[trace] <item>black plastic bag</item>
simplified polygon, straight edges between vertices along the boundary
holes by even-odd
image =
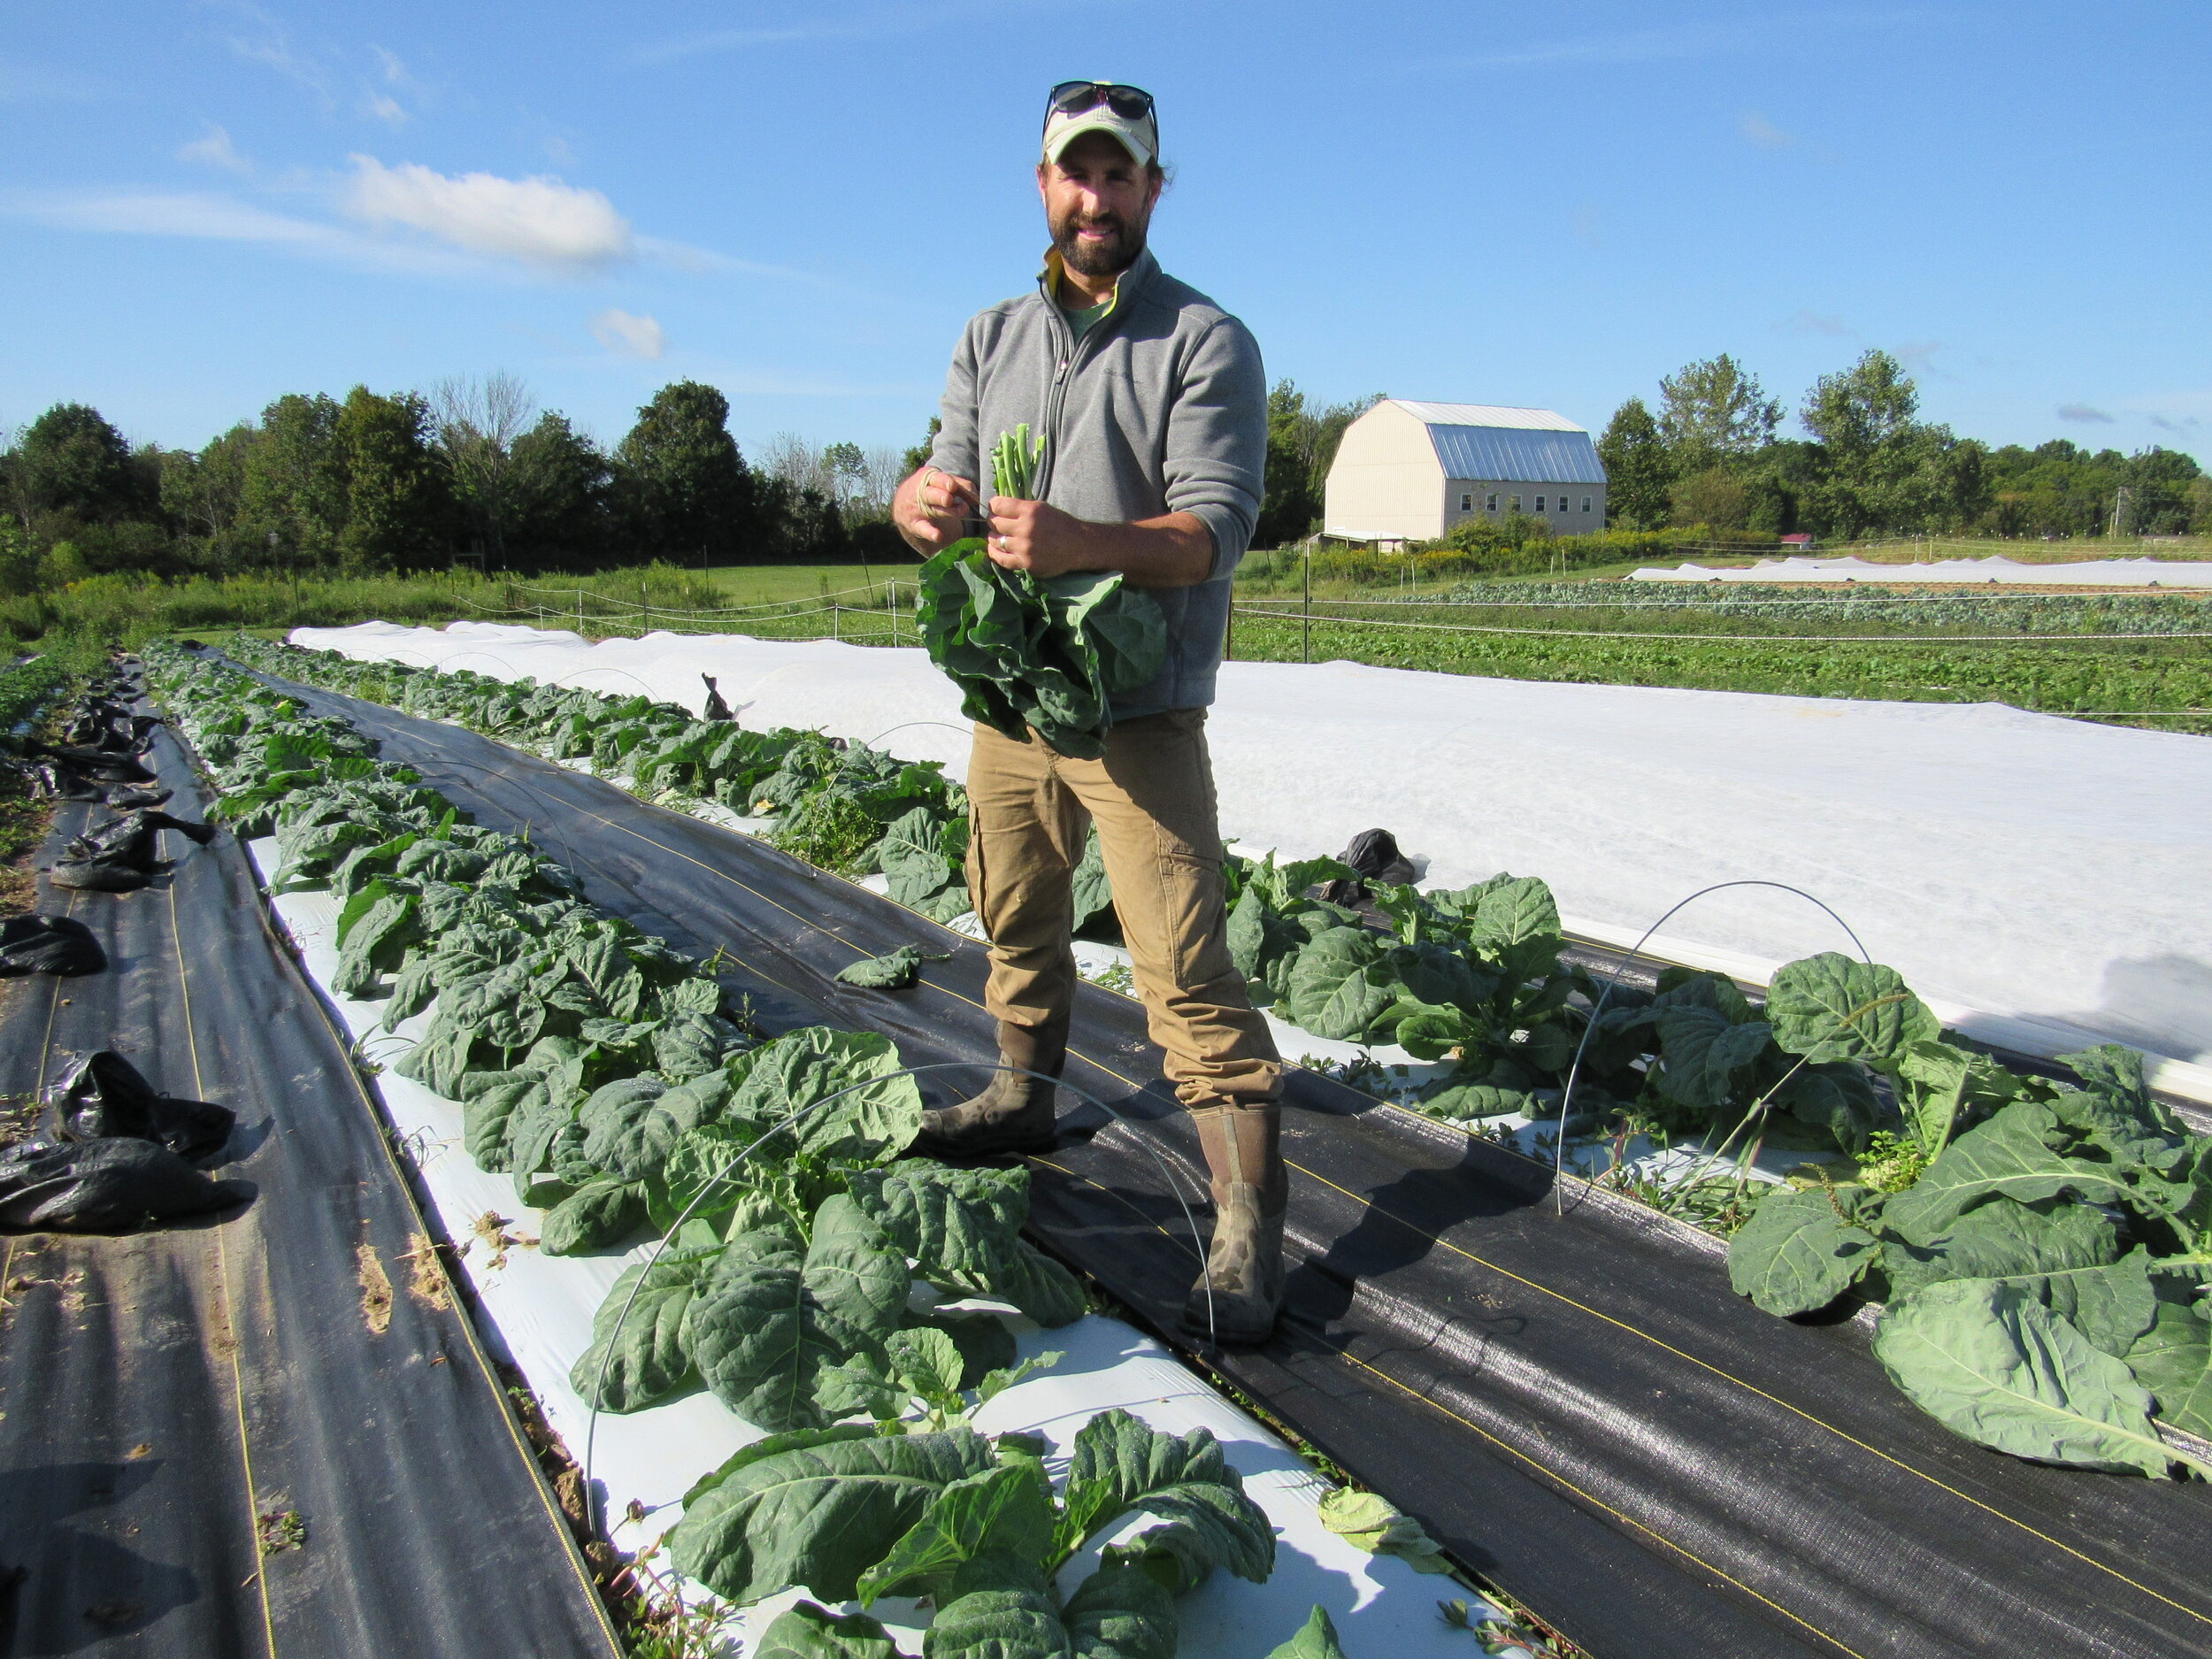
[[[105,1050],[92,1054],[78,1064],[61,1087],[58,1108],[63,1138],[80,1142],[111,1137],[129,1137],[160,1143],[174,1155],[189,1159],[208,1158],[221,1151],[228,1141],[236,1117],[229,1109],[210,1102],[163,1095],[121,1055]]]
[[[0,923],[0,977],[40,972],[72,978],[98,972],[106,967],[107,960],[99,941],[83,924],[66,917],[31,915],[9,918]]]
[[[157,810],[142,810],[124,814],[72,840],[49,874],[50,885],[65,889],[113,892],[129,891],[144,887],[162,866],[157,856],[159,830],[175,830],[199,845],[207,845],[216,833],[211,826],[186,822]]]
[[[701,677],[708,690],[708,696],[702,717],[703,720],[712,722],[734,722],[736,717],[719,693],[717,680],[703,672]]]
[[[122,1232],[148,1223],[211,1211],[250,1199],[253,1190],[247,1183],[212,1179],[161,1145],[142,1140],[118,1138],[55,1146],[35,1142],[0,1150],[0,1232],[58,1231]]]
[[[1328,902],[1354,906],[1368,898],[1368,881],[1386,886],[1402,885],[1414,879],[1415,869],[1402,856],[1393,834],[1379,827],[1355,834],[1339,858],[1356,873],[1352,879],[1339,878],[1322,886],[1318,895]]]

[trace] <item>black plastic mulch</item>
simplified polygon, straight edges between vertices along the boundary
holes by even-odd
[[[1292,1270],[1285,1326],[1263,1351],[1207,1356],[1240,1392],[1421,1519],[1446,1546],[1598,1655],[2173,1655],[2212,1654],[2212,1487],[2039,1467],[1980,1449],[1952,1435],[1900,1396],[1871,1356],[1862,1325],[1778,1322],[1729,1292],[1720,1244],[1641,1208],[1571,1184],[1563,1217],[1542,1166],[1299,1071],[1286,1102]],[[886,1031],[912,1064],[991,1055],[980,947],[747,838],[641,804],[610,786],[451,726],[290,686],[320,710],[349,717],[485,823],[530,833],[578,872],[593,901],[703,956],[718,950],[770,1028],[818,1021]],[[1087,1106],[1064,1116],[1063,1146],[1035,1160],[1034,1229],[1182,1347],[1171,1326],[1198,1260],[1192,1237],[1138,1134]],[[1071,1081],[1133,1117],[1195,1202],[1203,1177],[1194,1136],[1163,1087],[1136,1003],[1089,986],[1080,991]],[[910,941],[956,953],[908,993],[868,992],[835,984],[837,970]],[[933,1098],[956,1096],[980,1073],[924,1079]]]
[[[239,1120],[219,1174],[252,1184],[245,1208],[119,1237],[28,1233],[4,1240],[0,1297],[0,1655],[124,1653],[185,1656],[611,1655],[619,1652],[564,1524],[504,1402],[499,1380],[447,1284],[373,1107],[312,992],[267,933],[243,851],[227,833],[205,849],[165,834],[170,869],[134,894],[40,892],[38,908],[86,923],[107,953],[108,972],[84,979],[0,981],[0,1094],[19,1100],[58,1081],[72,1053],[112,1047],[161,1089],[234,1108]],[[187,817],[202,816],[182,750],[164,733],[153,757]],[[48,846],[50,856],[101,810],[65,803]]]

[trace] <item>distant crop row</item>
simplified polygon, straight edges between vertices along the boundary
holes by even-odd
[[[1876,638],[1859,642],[1669,640],[1429,632],[1362,626],[1317,615],[1311,622],[1311,660],[1346,659],[1377,665],[1532,680],[1686,687],[1809,696],[1911,701],[2008,703],[2025,709],[2061,712],[2205,710],[2212,706],[2212,641],[2070,642],[2031,645],[1932,645]],[[1235,625],[1234,656],[1249,660],[1300,661],[1308,649],[1300,616],[1263,617],[1240,609]]]

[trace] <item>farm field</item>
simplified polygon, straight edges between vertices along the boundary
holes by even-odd
[[[446,719],[457,719],[464,726],[497,734],[525,748],[538,748],[548,755],[562,751],[562,748],[572,748],[579,741],[586,741],[593,753],[593,764],[595,768],[606,768],[606,772],[620,780],[626,771],[634,775],[634,783],[629,787],[637,787],[637,792],[653,799],[670,799],[681,807],[681,801],[677,801],[677,796],[691,796],[695,799],[702,799],[708,795],[708,783],[715,783],[716,798],[746,805],[757,805],[757,796],[769,796],[771,800],[788,794],[775,781],[755,782],[737,772],[730,772],[727,777],[723,777],[730,764],[723,754],[741,738],[757,744],[763,739],[776,739],[780,736],[772,729],[764,730],[760,718],[768,715],[768,710],[753,710],[748,717],[748,728],[741,733],[732,728],[717,728],[711,724],[695,726],[690,719],[690,712],[664,706],[660,708],[638,708],[642,699],[629,699],[618,695],[613,697],[577,690],[554,690],[549,687],[542,693],[526,693],[518,688],[511,693],[500,693],[495,681],[481,680],[474,675],[458,675],[453,678],[442,675],[424,675],[419,671],[404,668],[399,673],[379,670],[372,665],[362,665],[358,668],[334,664],[328,659],[320,659],[320,666],[290,655],[277,656],[254,654],[254,659],[277,672],[286,672],[289,675],[302,675],[309,680],[336,680],[348,687],[379,697],[389,695],[397,702],[404,702],[411,710],[425,713],[436,712]],[[1471,889],[1465,894],[1439,894],[1434,891],[1424,897],[1438,905],[1445,905],[1445,901],[1460,901],[1464,908],[1464,918],[1473,929],[1473,945],[1468,949],[1473,950],[1473,960],[1479,958],[1487,963],[1502,949],[1519,950],[1527,946],[1532,952],[1547,934],[1547,928],[1556,923],[1547,923],[1540,911],[1548,911],[1548,894],[1541,894],[1542,883],[1531,883],[1527,880],[1522,880],[1518,883],[1507,883],[1507,879],[1500,879],[1497,883],[1487,883],[1479,889]],[[1286,983],[1283,987],[1283,992],[1292,1002],[1292,1011],[1298,1013],[1301,1019],[1311,1022],[1316,1018],[1328,1018],[1333,1021],[1336,1015],[1336,1003],[1344,998],[1318,998],[1318,991],[1321,987],[1321,978],[1328,978],[1325,970],[1335,966],[1330,958],[1333,958],[1337,952],[1323,949],[1323,936],[1316,936],[1313,946],[1296,950],[1296,959],[1294,964],[1290,958],[1282,958],[1279,965],[1282,970]],[[1812,1208],[1806,1208],[1802,1215],[1799,1215],[1799,1209],[1790,1203],[1772,1207],[1772,1220],[1763,1225],[1763,1233],[1742,1234],[1747,1240],[1747,1261],[1760,1261],[1762,1251],[1768,1250],[1789,1237],[1793,1237],[1801,1224],[1807,1225],[1819,1220]],[[1460,1088],[1460,1100],[1455,1100],[1449,1091],[1446,1091],[1428,1103],[1438,1110],[1438,1115],[1449,1115],[1455,1118],[1465,1114],[1469,1118],[1486,1118],[1501,1109],[1497,1102],[1491,1099],[1491,1095],[1505,1095],[1510,1092],[1502,1079],[1493,1084],[1483,1084]],[[1920,1005],[1913,1000],[1906,1000],[1905,1010],[1909,1018],[1901,1017],[1901,1023],[1895,1031],[1888,1031],[1872,1048],[1847,1048],[1835,1053],[1848,1053],[1870,1062],[1879,1062],[1889,1050],[1885,1045],[1899,1042],[1926,1042],[1933,1029],[1925,1012],[1920,1010]],[[1265,889],[1265,896],[1249,902],[1260,911],[1279,911],[1279,920],[1289,920],[1302,904],[1294,889],[1303,887],[1305,876],[1288,870],[1282,870],[1283,880],[1272,880],[1271,875]],[[1762,1035],[1768,1033],[1768,1025],[1761,1022],[1747,1022],[1747,1012],[1738,1009],[1733,1014],[1729,1011],[1734,1005],[1725,1002],[1724,991],[1719,985],[1712,985],[1712,994],[1722,1000],[1699,1017],[1699,1022],[1704,1022],[1699,1028],[1719,1022],[1719,1029],[1739,1029],[1742,1035]],[[1777,980],[1777,1002],[1773,1002],[1777,1012],[1772,1016],[1774,1034],[1787,1047],[1792,1047],[1792,1053],[1801,1053],[1804,1042],[1830,1042],[1830,1038],[1818,1038],[1810,1031],[1796,1032],[1791,1023],[1799,1020],[1799,1013],[1791,1013],[1782,1002],[1786,988],[1783,985],[1786,976],[1778,976]],[[1758,1292],[1752,1292],[1758,1306],[1776,1314],[1786,1312],[1800,1312],[1803,1305],[1811,1305],[1816,1301],[1826,1301],[1835,1293],[1808,1282],[1809,1285],[1784,1294],[1780,1292],[1763,1297]],[[490,783],[493,774],[505,775],[497,767],[488,768],[479,759],[465,759],[460,750],[456,750],[450,759],[437,761],[435,750],[425,750],[422,754],[422,763],[433,765],[448,777],[459,777],[463,779],[482,779],[483,783]],[[1923,1194],[1917,1187],[1907,1197],[1901,1197],[1891,1204],[1898,1216],[1898,1225],[1912,1228],[1928,1217],[1923,1217],[1923,1210],[1929,1210],[1933,1201],[1930,1196],[1943,1185],[1932,1176],[1928,1194]],[[1865,996],[1865,991],[1846,991],[1840,1000],[1834,995],[1821,995],[1806,1007],[1802,1015],[1814,1020],[1834,1020],[1839,1012],[1861,1002]],[[1688,1048],[1676,1054],[1677,1043],[1686,1044],[1690,1041],[1690,1032],[1687,1025],[1680,1033],[1675,1033],[1671,1025],[1659,1035],[1659,1041],[1662,1044],[1662,1062],[1671,1069],[1671,1075],[1693,1064],[1688,1056]],[[1535,1033],[1518,1033],[1517,1030],[1509,1041],[1521,1045],[1529,1052],[1517,1064],[1527,1069],[1539,1069],[1542,1071],[1555,1071],[1560,1062],[1564,1062],[1564,1053],[1540,1058],[1535,1051]],[[1427,925],[1437,925],[1436,945],[1448,954],[1461,949],[1453,945],[1447,945],[1441,941],[1468,930],[1447,919],[1447,912],[1441,910],[1432,916],[1423,910],[1425,920],[1423,938],[1427,938]],[[534,818],[541,814],[541,791],[551,787],[560,772],[540,772],[535,782],[524,794],[523,810]],[[1757,1334],[1749,1340],[1763,1348],[1769,1343],[1798,1343],[1803,1334],[1794,1334],[1796,1328],[1778,1322],[1769,1327],[1760,1327],[1766,1334]],[[759,765],[781,765],[787,777],[796,783],[803,783],[789,756],[778,760],[776,757],[757,757],[754,754],[738,757],[737,764],[741,771]],[[1927,1310],[1933,1314],[1942,1309],[1942,1316],[1948,1319],[1952,1305],[1961,1300],[1955,1292],[1944,1292],[1940,1294],[1935,1294],[1932,1292],[1915,1292],[1927,1297]],[[2017,1119],[2017,1125],[2040,1121],[2034,1116],[2043,1110],[2037,1106],[2026,1106],[2006,1118],[2001,1127],[1994,1118],[1991,1125],[1991,1132],[2001,1128],[2006,1133],[2011,1133],[2011,1128],[2016,1128],[2012,1119]],[[1523,1020],[1538,1021],[1538,1012],[1533,1009],[1525,1009],[1516,1002],[1512,1008],[1502,1010],[1502,1029]],[[637,830],[644,830],[643,839],[649,846],[655,836],[667,836],[673,833],[659,826],[659,818],[637,818],[637,829],[629,833],[637,835]],[[698,777],[680,777],[675,783],[675,796],[671,796],[663,786],[669,781],[660,775],[663,768],[676,768],[680,772],[686,768],[703,768]],[[405,646],[386,634],[380,641],[365,641],[373,650],[407,650],[407,658],[402,661],[411,661],[418,653],[413,646]],[[863,668],[863,676],[873,672],[877,661],[889,661],[887,655],[872,655],[875,659],[859,659],[849,652],[839,652],[839,661],[856,668],[863,664],[867,664],[867,668]],[[535,668],[535,653],[527,639],[521,637],[509,637],[504,643],[504,648],[521,652],[525,659],[531,659],[531,668]],[[623,646],[618,641],[612,641],[598,649],[611,653],[611,657],[618,657],[623,652],[634,652],[637,650],[655,650],[655,643],[645,643],[641,646]],[[1468,1006],[1463,1008],[1463,1013],[1466,1013],[1486,995],[1462,987],[1468,995],[1449,993],[1449,999]],[[1702,1305],[1698,1317],[1710,1321],[1720,1317],[1730,1305],[1724,1302],[1712,1305]],[[388,726],[383,729],[387,734],[387,744],[403,739],[410,744],[419,741],[410,733],[404,733],[396,726]],[[1909,1186],[1915,1173],[1906,1170],[1902,1174],[1887,1177],[1892,1185],[1879,1189],[1886,1193],[1893,1193],[1901,1183]],[[1557,1265],[1555,1260],[1561,1245],[1555,1238],[1546,1243],[1540,1243],[1540,1249],[1551,1265]],[[587,848],[584,866],[588,871],[589,864],[590,832],[580,823],[574,827],[582,848]],[[1899,1361],[1892,1368],[1892,1372],[1911,1393],[1911,1385],[1906,1381],[1910,1369],[1905,1361]],[[478,630],[478,643],[487,646],[500,646],[496,630]],[[420,1060],[408,1060],[402,1070],[419,1078],[426,1078],[426,1070]],[[1498,1250],[1502,1248],[1509,1248],[1507,1238],[1501,1234],[1490,1234],[1485,1244],[1486,1250]],[[801,901],[801,902],[817,902],[820,905],[840,905],[830,887],[824,884],[820,890],[822,901]],[[1271,923],[1268,923],[1268,916],[1263,916],[1263,926],[1261,929],[1261,936],[1273,941],[1279,931]],[[641,724],[641,716],[646,726],[651,726],[657,720],[666,730],[660,734],[640,733],[637,729]],[[772,671],[775,684],[789,689],[792,683],[791,672],[775,672]],[[549,639],[541,647],[547,650],[575,650],[575,646],[564,646],[556,639]],[[1500,908],[1499,918],[1489,918],[1489,908],[1494,898],[1502,901],[1512,901]],[[1435,1018],[1438,1021],[1449,1015],[1449,1009],[1436,1007],[1425,1013],[1425,1018]],[[1904,994],[1897,989],[1893,989],[1879,1001],[1885,1004],[1895,1004]],[[1824,1079],[1833,1071],[1839,1087],[1850,1079],[1839,1071],[1834,1071],[1833,1065],[1821,1073]],[[761,883],[764,873],[759,870],[750,870],[746,877],[747,883]],[[799,814],[799,802],[809,797],[802,795],[790,804],[790,817],[795,820]],[[1498,933],[1495,929],[1507,926],[1507,918],[1503,911],[1510,911],[1516,920],[1511,920],[1511,933]],[[1894,1432],[1891,1426],[1884,1429],[1861,1429],[1861,1433],[1878,1433],[1880,1437]],[[867,760],[867,752],[857,746],[852,750],[848,750],[848,756]],[[855,948],[853,941],[840,941],[839,950],[848,955]],[[1330,671],[1311,671],[1320,675],[1333,675],[1343,678],[1343,668],[1330,668]],[[924,979],[927,985],[941,985],[934,971]],[[1803,1385],[1794,1375],[1791,1381],[1782,1387],[1790,1387],[1793,1392]],[[908,808],[904,798],[887,804],[887,810],[894,808]],[[1869,1225],[1878,1225],[1872,1218],[1875,1210],[1867,1210],[1863,1217]],[[800,660],[787,652],[786,671]],[[826,654],[823,663],[823,668],[834,668],[834,662]],[[935,874],[941,883],[947,879],[947,872],[941,867]],[[1892,1296],[1896,1296],[1903,1286],[1894,1281],[1892,1285]],[[938,1004],[933,1002],[932,1012],[941,1021],[946,1013],[938,1013]],[[1361,973],[1368,978],[1374,976],[1374,966],[1361,970]],[[1963,1145],[1959,1153],[1967,1164],[1971,1164],[1971,1157],[1967,1157],[1967,1149]],[[2087,741],[2093,734],[2079,734],[2079,739],[2069,739],[2069,741]],[[876,690],[876,697],[885,697],[888,689],[879,686]],[[1697,1279],[1686,1279],[1680,1285],[1686,1288],[1692,1283],[1702,1283]],[[768,668],[768,652],[764,652],[760,668]],[[1681,1334],[1671,1340],[1700,1340],[1685,1334]],[[1460,1035],[1457,1042],[1474,1042],[1471,1035]],[[716,739],[710,745],[713,756],[708,755],[708,748],[701,748],[710,739]],[[1617,1448],[1609,1440],[1607,1455],[1611,1455]],[[1479,919],[1476,909],[1476,898],[1480,898],[1482,915]],[[903,851],[900,864],[904,867],[911,861]],[[1914,1331],[1918,1332],[1920,1325],[1928,1325],[1932,1322],[1924,1317],[1919,1325],[1914,1325]],[[1294,675],[1304,671],[1276,671],[1280,674]],[[1814,1004],[1827,1010],[1827,1013],[1814,1013]],[[817,681],[817,690],[820,690],[831,681]],[[553,1233],[549,1217],[546,1221],[546,1233]],[[362,927],[368,927],[367,915],[363,911]],[[1826,1406],[1831,1412],[1839,1409],[1834,1402]],[[1270,967],[1270,983],[1277,977],[1273,967]],[[628,752],[628,768],[624,768],[624,752]],[[1263,949],[1282,949],[1278,942]],[[667,664],[668,672],[675,672],[675,664]],[[1737,1283],[1737,1291],[1743,1292],[1747,1287],[1742,1283]],[[1884,1354],[1885,1365],[1888,1365],[1893,1357]],[[1849,1500],[1839,1500],[1846,1509],[1849,1509]],[[452,769],[457,763],[463,766],[459,773]],[[949,990],[956,982],[941,982]],[[1507,981],[1517,977],[1517,973],[1508,973]],[[1343,1224],[1349,1224],[1353,1217],[1343,1217]],[[379,861],[386,855],[379,852],[373,855]],[[687,875],[685,879],[693,884],[697,879]],[[2170,741],[2170,739],[2150,739],[2150,741]],[[1315,956],[1314,963],[1307,963],[1310,954]],[[1694,1294],[1702,1297],[1707,1293],[1700,1290]],[[1251,879],[1257,872],[1248,872],[1248,879]],[[2039,726],[2052,726],[2047,721],[2039,721]],[[611,808],[599,808],[599,812],[607,812]],[[574,724],[578,717],[584,717],[580,724]],[[1799,1301],[1792,1304],[1792,1296],[1799,1296]],[[1302,1006],[1309,1002],[1314,1004],[1311,1010]],[[1330,1233],[1326,1237],[1340,1237],[1336,1233]],[[2096,741],[2107,741],[2101,733]],[[924,841],[937,841],[933,834]],[[1732,1361],[1736,1365],[1743,1365],[1743,1361]],[[697,693],[690,693],[690,697],[697,700]],[[1124,1172],[1121,1179],[1128,1179],[1128,1172]],[[400,967],[399,973],[407,973],[407,969]],[[2122,741],[2137,741],[2137,739],[2122,739]],[[444,743],[444,739],[435,739],[435,743]],[[668,645],[658,648],[668,653]],[[2085,1065],[2093,1057],[2084,1057]],[[425,1047],[430,1048],[429,1041],[425,1038]],[[952,969],[946,973],[956,973],[959,969]],[[1512,963],[1521,963],[1517,955]],[[1336,1219],[1332,1219],[1332,1229],[1336,1225]],[[1913,1429],[1907,1429],[1906,1433],[1916,1433]],[[2147,1440],[2140,1445],[2154,1445]],[[1849,910],[1856,910],[1856,905],[1849,905]],[[1502,963],[1507,963],[1507,958],[1497,958]],[[1783,1069],[1787,1070],[1787,1062],[1783,1062]],[[1801,964],[1801,970],[1813,964]],[[739,697],[743,697],[743,690],[739,690]],[[1805,1339],[1805,1340],[1823,1340],[1823,1339]],[[911,702],[910,696],[900,702]],[[733,675],[733,681],[739,679],[739,675]],[[1932,1447],[1941,1442],[1928,1442]],[[404,695],[400,695],[403,691],[403,681],[404,681]],[[540,768],[547,764],[540,760]],[[827,950],[827,940],[822,949]],[[416,643],[420,643],[420,637],[416,637]],[[755,894],[755,898],[759,902],[759,894]],[[1715,1073],[1715,1079],[1719,1079],[1719,1073]],[[712,769],[712,779],[707,775]],[[1743,1255],[1743,1250],[1739,1250],[1736,1255]],[[1527,1425],[1520,1425],[1520,1429],[1525,1429]],[[1267,868],[1271,872],[1275,869],[1271,865]],[[392,751],[387,747],[387,756]],[[1260,892],[1256,887],[1249,892]],[[741,905],[742,901],[732,901]],[[1909,1077],[1906,1082],[1915,1082]],[[1875,1179],[1870,1174],[1866,1179]],[[1539,1272],[1549,1272],[1548,1268]],[[739,887],[743,888],[743,883],[739,883]],[[2157,1455],[2153,1446],[2153,1455]],[[792,750],[792,755],[796,755],[796,750]],[[1442,958],[1438,958],[1438,963],[1442,963]],[[1323,1007],[1323,1002],[1327,1002],[1327,1007]],[[1845,1025],[1849,1025],[1849,1020],[1845,1020]],[[1047,1225],[1051,1225],[1051,1221],[1047,1221]],[[1553,1429],[1553,1433],[1557,1433],[1557,1429]],[[1834,958],[1839,964],[1841,958]],[[949,1003],[946,1011],[949,1014]],[[1530,1283],[1525,1279],[1519,1283]],[[2162,1504],[2164,1500],[2156,1500]]]

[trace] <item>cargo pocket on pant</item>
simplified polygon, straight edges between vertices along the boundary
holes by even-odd
[[[1233,965],[1226,944],[1223,878],[1220,865],[1189,853],[1164,850],[1159,856],[1159,918],[1178,988],[1187,993],[1197,991],[1233,972]]]
[[[990,936],[990,910],[983,852],[984,839],[974,807],[971,806],[968,817],[968,839],[964,858],[964,864],[971,906],[977,917],[987,943]]]

